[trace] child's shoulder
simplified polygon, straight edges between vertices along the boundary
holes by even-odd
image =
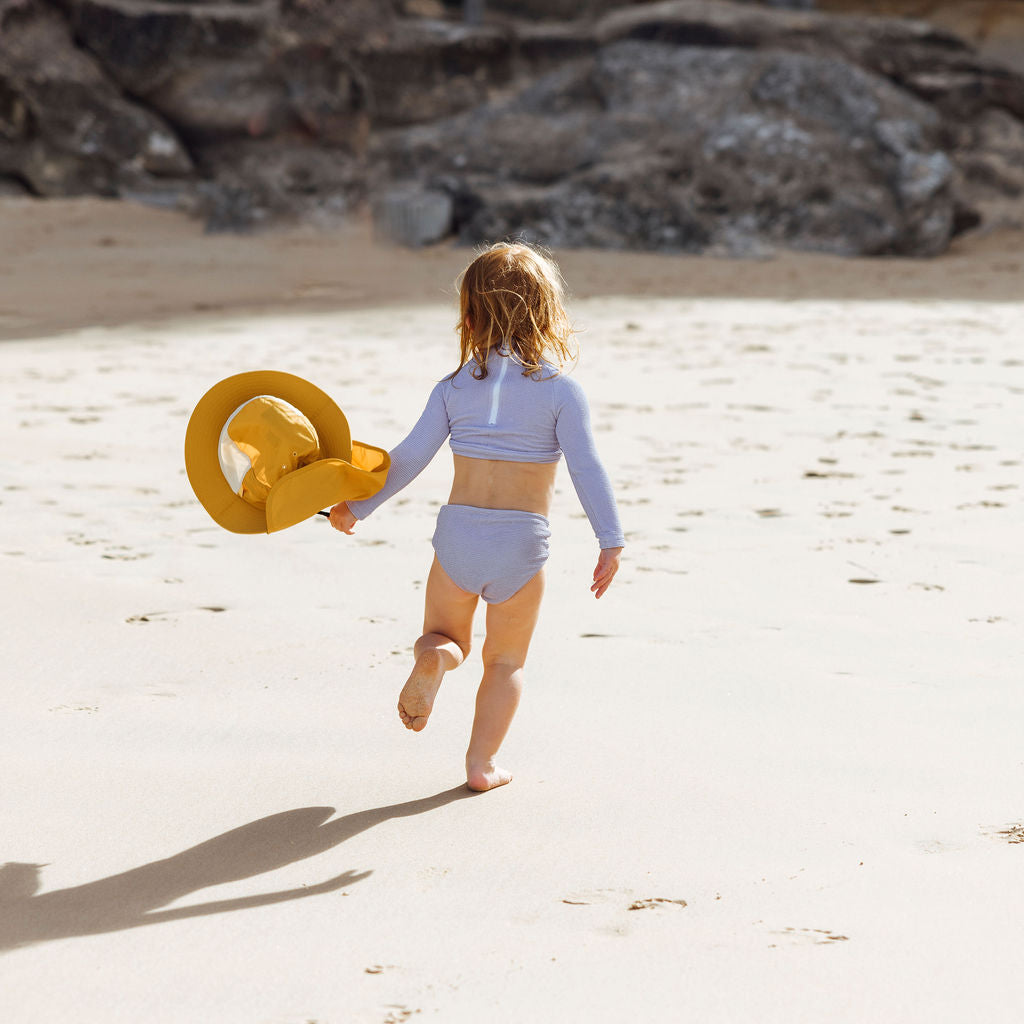
[[[562,396],[570,398],[578,398],[584,395],[583,387],[578,380],[572,373],[575,367],[545,366],[545,373],[543,378]]]
[[[446,374],[436,385],[436,389],[443,392],[450,390],[454,386],[458,386],[463,384],[468,381],[472,381],[476,379],[473,372],[477,365],[474,361],[471,360],[460,367]]]
[[[570,375],[576,368],[575,363],[567,365],[541,360],[539,364],[539,369],[529,375],[531,379],[549,384],[555,387],[574,387],[579,385]]]

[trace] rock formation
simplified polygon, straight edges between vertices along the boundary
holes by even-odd
[[[546,243],[758,255],[779,246],[851,254],[934,255],[967,226],[1022,217],[1024,190],[1024,74],[982,57],[964,39],[925,22],[810,10],[803,0],[765,3],[693,0],[633,4],[602,0],[561,6],[585,16],[559,21],[557,5],[491,0],[480,25],[462,22],[462,4],[420,0],[213,0],[0,0],[0,193],[20,189],[42,196],[94,193],[175,205],[204,217],[211,229],[243,230],[289,217],[332,222],[369,203],[383,230],[413,245],[452,235],[468,243],[520,232]]]
[[[95,58],[74,44],[67,22],[53,8],[9,0],[0,0],[0,173],[14,176],[40,196],[92,193],[115,196],[138,179],[150,176],[188,176],[193,166],[189,154],[170,125],[152,111],[126,97]]]

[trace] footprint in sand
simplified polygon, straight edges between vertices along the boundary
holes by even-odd
[[[144,613],[128,617],[125,621],[128,623],[148,622],[157,620],[174,618],[181,614],[180,612],[158,611],[154,612]],[[219,613],[227,611],[226,607],[218,606],[203,606],[194,610],[215,613]]]
[[[572,906],[584,906],[606,904],[624,895],[629,896],[629,890],[606,889],[602,888],[576,891],[567,895],[561,902]]]
[[[660,897],[636,900],[626,909],[630,911],[649,909],[667,906],[687,907],[687,901],[680,899],[675,899]]]
[[[109,459],[110,455],[101,451],[93,451],[85,453],[69,453],[61,456],[63,459],[71,461],[88,461]]]
[[[102,554],[100,557],[106,560],[131,561],[140,560],[152,557],[152,553],[146,552],[136,552],[124,546],[119,547]]]
[[[572,893],[562,899],[561,903],[573,906],[586,906],[607,904],[611,902],[617,902],[623,896],[630,897],[629,890],[603,889],[594,889]],[[673,906],[681,908],[687,906],[687,900],[663,897],[650,897],[646,898],[635,899],[625,908],[629,911],[642,910]]]
[[[1024,843],[1024,824],[1017,823],[999,828],[985,830],[984,834],[998,838],[1012,844]]]
[[[957,511],[977,508],[1002,508],[1006,507],[1004,503],[984,500],[979,502],[967,503],[956,506]]]
[[[383,1020],[383,1024],[400,1024],[405,1021],[409,1020],[412,1016],[421,1012],[420,1008],[411,1009],[406,1006],[398,1004],[390,1004],[384,1008],[388,1011]]]
[[[770,933],[785,938],[788,945],[799,945],[814,944],[827,945],[849,941],[849,936],[835,933],[827,929],[787,927],[780,931],[774,931]],[[777,948],[778,943],[771,943],[768,948]]]
[[[70,543],[80,546],[89,546],[100,543],[104,544],[109,543],[107,539],[93,538],[88,537],[83,533],[77,532],[72,534],[67,535],[66,540]]]

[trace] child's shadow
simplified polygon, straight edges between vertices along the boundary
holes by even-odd
[[[166,905],[200,889],[261,874],[326,851],[374,825],[393,818],[420,814],[473,794],[463,786],[421,799],[358,812],[328,822],[335,808],[325,807],[300,808],[268,816],[230,831],[170,857],[122,873],[82,885],[37,895],[40,864],[9,863],[0,868],[0,952],[39,942],[114,931],[156,923],[261,906],[329,892],[356,883],[373,873],[349,871],[314,885],[263,894],[210,902],[160,911]]]

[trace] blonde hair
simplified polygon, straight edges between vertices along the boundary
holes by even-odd
[[[460,318],[456,327],[460,340],[460,371],[472,358],[477,364],[472,373],[478,380],[487,377],[487,357],[491,350],[506,344],[512,358],[523,367],[523,376],[540,372],[544,360],[559,367],[576,358],[576,346],[571,342],[574,331],[564,307],[564,283],[555,261],[543,250],[523,242],[493,244],[478,254],[462,274],[458,282],[460,297]]]

